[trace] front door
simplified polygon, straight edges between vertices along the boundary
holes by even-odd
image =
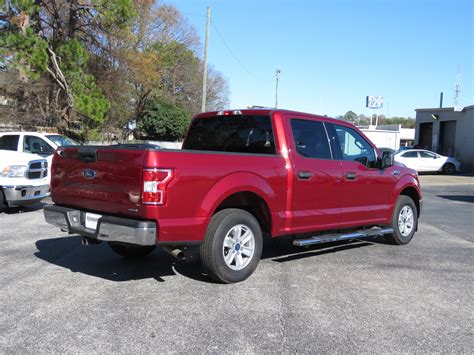
[[[392,174],[394,167],[381,170],[377,166],[377,157],[373,146],[360,134],[353,128],[342,125],[331,124],[330,130],[334,139],[334,149],[342,165],[343,176],[341,210],[341,228],[385,223],[389,217],[391,195],[396,183],[396,177]]]
[[[302,233],[321,230],[338,229],[340,221],[342,172],[340,162],[332,159],[331,150],[325,126],[323,122],[308,118],[293,116],[288,119],[292,134],[293,164],[293,203],[292,207],[293,217],[293,232]]]

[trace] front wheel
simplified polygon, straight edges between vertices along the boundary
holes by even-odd
[[[392,244],[401,245],[409,243],[413,237],[417,229],[418,222],[416,205],[410,197],[403,195],[398,197],[394,210],[392,218],[391,225],[394,231],[392,234],[386,235],[387,238]]]
[[[218,212],[213,216],[208,227],[204,241],[200,248],[201,259],[204,268],[208,275],[219,282],[226,283],[233,283],[243,281],[253,273],[256,268],[261,256],[263,243],[260,225],[253,215],[246,211],[238,209],[226,209]]]
[[[454,165],[455,164],[450,163],[446,163],[442,168],[442,172],[445,174],[450,175],[454,174],[456,169]]]
[[[108,242],[111,249],[117,254],[125,258],[135,259],[143,257],[153,252],[156,246],[153,245],[149,246],[135,245],[135,244],[116,242]]]

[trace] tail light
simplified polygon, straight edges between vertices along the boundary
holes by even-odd
[[[143,204],[160,205],[164,204],[166,200],[166,192],[168,184],[172,180],[173,176],[173,171],[170,169],[143,169],[143,187],[142,202]]]

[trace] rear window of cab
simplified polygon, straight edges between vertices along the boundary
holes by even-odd
[[[276,154],[273,131],[270,116],[234,115],[223,115],[219,116],[204,118],[195,118],[192,122],[182,148],[189,150],[199,150],[223,152],[230,152],[256,154]]]

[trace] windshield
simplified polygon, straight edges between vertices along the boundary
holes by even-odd
[[[48,138],[56,144],[56,145],[61,146],[70,146],[79,145],[79,143],[67,137],[60,135],[46,135],[47,139]]]
[[[275,154],[275,147],[271,120],[269,116],[253,116],[230,115],[226,116],[218,116],[206,118],[198,118],[194,119],[191,125],[185,141],[183,145],[183,149],[216,151],[261,154]]]

